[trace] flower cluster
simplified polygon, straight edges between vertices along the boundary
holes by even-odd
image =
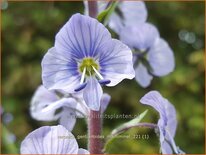
[[[146,22],[148,14],[146,8],[145,3],[141,1],[133,2],[135,1],[126,2],[128,1],[121,1],[117,7],[117,11],[112,14],[109,20],[108,24],[110,28],[116,32],[119,36],[120,40],[132,49],[133,53],[133,59],[135,71],[135,78],[138,83],[144,88],[149,86],[154,76],[160,77],[168,74],[174,70],[175,65],[173,51],[165,40],[161,38],[159,33],[157,29],[153,24]],[[106,8],[109,2],[103,2],[99,1],[98,9],[100,12]],[[136,11],[130,11],[134,9]],[[85,12],[88,13],[87,9]]]
[[[88,16],[89,9],[87,1],[84,1],[85,7],[85,16],[77,13],[72,16],[59,31],[56,35],[54,46],[50,48],[43,58],[41,65],[42,67],[42,79],[43,85],[39,86],[34,95],[31,102],[30,112],[33,118],[40,121],[54,121],[58,120],[60,125],[56,126],[44,126],[30,133],[24,140],[21,145],[21,154],[88,154],[88,150],[80,149],[75,138],[71,132],[75,126],[76,118],[84,118],[92,116],[95,112],[100,115],[104,113],[110,101],[110,96],[103,92],[102,86],[113,87],[125,79],[135,79],[142,87],[146,87],[150,85],[153,76],[165,76],[174,70],[174,58],[173,51],[165,40],[161,38],[157,28],[153,25],[147,22],[148,13],[144,2],[138,1],[129,2],[123,1],[119,2],[115,9],[111,14],[108,20],[108,26],[118,35],[120,40],[113,39],[106,27],[97,20]],[[176,145],[174,140],[177,124],[175,108],[169,101],[162,97],[158,91],[152,91],[141,98],[140,103],[149,105],[159,112],[160,118],[156,126],[160,140],[161,149],[161,153],[166,154],[177,153],[183,153]],[[97,6],[99,13],[109,8],[112,2],[99,1]],[[89,128],[93,127],[92,131],[97,132],[94,124],[87,123]],[[96,121],[97,127],[101,126],[101,121]],[[129,121],[132,125],[136,121]],[[93,150],[101,150],[101,148],[96,148]],[[98,152],[89,152],[92,153],[100,153]]]

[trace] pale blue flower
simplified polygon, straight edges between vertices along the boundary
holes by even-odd
[[[147,23],[142,23],[133,26],[129,26],[124,28],[120,34],[120,40],[124,42],[126,44],[131,48],[133,49],[135,76],[136,81],[143,87],[146,87],[150,85],[151,81],[154,75],[159,77],[164,76],[168,74],[173,71],[175,66],[175,62],[173,52],[169,45],[168,44],[164,39],[160,38],[159,32],[158,31],[154,25]]]
[[[100,101],[103,93],[100,84],[103,84],[107,86],[114,86],[120,82],[124,79],[133,79],[135,74],[133,67],[132,57],[132,53],[130,49],[125,45],[119,41],[111,38],[111,35],[105,27],[95,19],[90,17],[78,14],[74,14],[70,19],[60,30],[57,34],[54,47],[49,50],[44,57],[42,61],[42,76],[43,84],[47,89],[52,90],[56,89],[58,90],[62,90],[69,93],[73,93],[74,91],[78,91],[83,90],[83,97],[86,103],[90,109],[98,111],[100,108]]]
[[[33,118],[40,121],[54,121],[59,120],[59,123],[65,127],[71,132],[74,127],[76,122],[76,118],[85,118],[89,116],[89,109],[87,105],[86,105],[84,101],[81,93],[69,94],[64,94],[64,92],[61,93],[61,97],[56,94],[60,94],[59,92],[51,91],[47,90],[43,85],[39,86],[35,92],[31,102],[30,108],[30,112],[32,117]],[[103,94],[103,95],[100,102],[101,104],[101,112],[103,113],[106,109],[109,103],[111,97],[107,94]]]
[[[27,137],[22,141],[20,151],[21,154],[90,154],[87,150],[79,148],[78,144],[73,134],[60,125],[56,126],[44,126],[37,129],[27,135]]]
[[[150,92],[143,96],[140,100],[141,103],[144,104],[151,106],[157,111],[159,112],[160,118],[157,123],[159,132],[160,139],[161,151],[164,154],[172,154],[173,152],[177,154],[182,153],[180,154],[185,153],[178,148],[180,147],[177,147],[174,141],[175,134],[177,126],[176,112],[174,107],[167,99],[163,98],[159,92],[157,91],[150,91]]]

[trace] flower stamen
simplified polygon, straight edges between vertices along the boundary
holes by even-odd
[[[84,81],[86,72],[86,66],[83,70],[83,71],[81,78],[80,83],[81,85]]]
[[[100,73],[98,72],[94,66],[92,66],[92,67],[96,74],[99,79],[102,80],[104,79]]]
[[[79,65],[79,70],[82,74],[84,70],[85,67],[86,69],[86,73],[85,71],[86,76],[90,76],[95,74],[94,69],[93,71],[93,66],[97,71],[99,69],[99,65],[98,64],[93,58],[87,57],[88,58],[84,58]]]

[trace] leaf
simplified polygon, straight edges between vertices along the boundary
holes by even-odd
[[[106,26],[108,23],[109,18],[115,9],[118,3],[118,1],[114,1],[114,3],[113,1],[111,5],[110,3],[110,5],[107,9],[103,11],[97,16],[97,20],[102,23]]]
[[[145,110],[145,111],[135,118],[126,123],[123,124],[118,127],[112,131],[111,135],[115,136],[123,132],[136,125],[143,119],[146,114],[148,110]]]

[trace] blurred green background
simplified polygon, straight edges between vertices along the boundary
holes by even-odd
[[[157,26],[160,32],[161,36],[167,40],[174,51],[176,62],[176,67],[175,71],[166,77],[156,78],[152,81],[152,85],[146,89],[141,88],[135,81],[124,80],[122,83],[115,87],[105,89],[112,97],[111,102],[105,114],[138,114],[149,108],[149,111],[143,121],[156,122],[158,118],[158,114],[154,110],[146,106],[139,104],[139,99],[147,92],[151,90],[158,90],[173,103],[177,110],[178,124],[175,140],[178,146],[187,153],[204,153],[205,126],[204,115],[204,70],[204,39],[205,35],[204,28],[204,2],[145,2],[148,9],[149,16],[148,20]],[[83,13],[83,2],[8,2],[10,3],[2,5],[2,17],[1,22],[2,42],[1,46],[2,56],[2,118],[1,131],[2,153],[19,153],[19,147],[21,142],[28,133],[37,128],[43,125],[50,125],[57,124],[57,122],[40,122],[32,119],[29,113],[29,104],[32,96],[37,86],[41,84],[41,59],[48,49],[53,46],[55,35],[64,23],[69,19],[71,15],[77,12]],[[158,139],[152,130],[148,129],[131,129],[124,134],[127,135],[149,135],[149,139],[116,139],[113,144],[108,146],[107,153],[158,153],[159,149],[159,144]],[[104,119],[104,135],[111,133],[112,129],[130,119],[112,119],[114,120]],[[87,128],[84,120],[79,119],[73,131],[75,136],[86,134]],[[78,139],[79,145],[84,148],[87,148],[86,139]]]

